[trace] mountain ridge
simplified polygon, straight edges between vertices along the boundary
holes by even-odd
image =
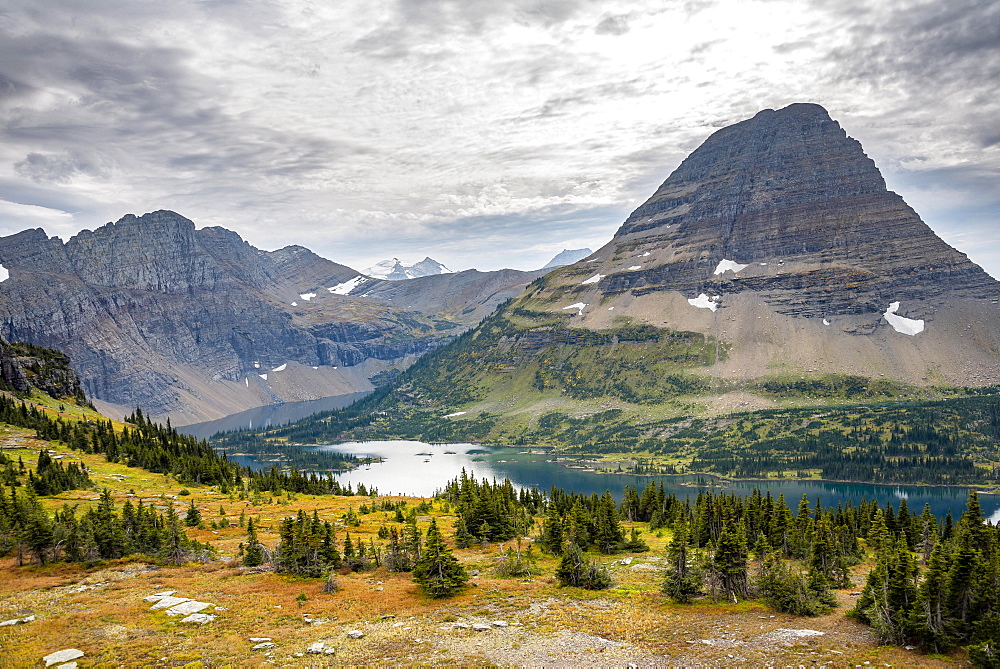
[[[477,321],[471,319],[488,311],[533,276],[526,274],[506,274],[504,286],[490,286],[487,272],[480,292],[468,278],[459,278],[469,302],[445,316],[433,312],[434,299],[423,300],[430,312],[395,305],[391,300],[334,293],[332,289],[358,277],[358,271],[320,257],[299,245],[268,252],[254,248],[234,232],[218,227],[196,228],[193,222],[176,213],[162,210],[141,216],[129,215],[92,231],[84,231],[65,242],[36,228],[0,239],[0,261],[10,274],[0,285],[0,335],[68,352],[92,400],[111,415],[123,415],[138,406],[154,417],[170,417],[175,425],[198,422],[260,405],[372,390],[372,379],[409,365],[416,356],[444,343]]]

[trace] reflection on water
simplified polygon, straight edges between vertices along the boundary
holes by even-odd
[[[747,494],[755,487],[770,491],[775,498],[781,493],[794,510],[804,493],[814,507],[818,499],[824,507],[865,499],[892,502],[895,507],[904,498],[911,512],[919,514],[927,502],[935,514],[942,516],[951,510],[956,519],[964,509],[968,488],[907,486],[811,481],[723,482],[696,476],[638,476],[630,474],[604,474],[582,468],[579,462],[560,459],[545,451],[510,448],[485,449],[482,445],[464,444],[429,444],[413,441],[373,441],[334,444],[315,447],[363,456],[381,457],[384,461],[336,475],[340,482],[377,488],[380,494],[401,494],[429,497],[465,469],[469,475],[501,481],[508,477],[516,487],[537,487],[545,492],[553,486],[586,494],[601,494],[608,489],[619,501],[625,484],[641,490],[650,482],[662,482],[667,493],[674,493],[681,499],[697,496],[699,484],[715,484],[714,490]],[[984,513],[995,522],[1000,522],[1000,495],[981,495],[980,500]],[[251,464],[250,459],[232,457],[244,464]]]

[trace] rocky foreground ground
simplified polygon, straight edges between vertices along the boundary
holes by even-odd
[[[11,623],[0,626],[0,667],[39,666],[59,651],[79,651],[60,655],[79,666],[182,666],[196,661],[208,665],[442,665],[570,667],[589,666],[656,667],[679,666],[954,666],[947,658],[934,659],[912,650],[878,647],[868,629],[843,618],[844,606],[850,606],[850,592],[841,592],[842,608],[828,615],[810,619],[776,614],[754,603],[676,606],[642,585],[661,568],[656,555],[611,563],[619,586],[600,594],[559,587],[546,577],[524,580],[497,579],[483,575],[474,578],[474,585],[454,600],[432,601],[420,597],[407,575],[378,572],[342,576],[340,593],[320,593],[321,583],[215,564],[167,569],[145,564],[122,564],[89,573],[65,569],[56,573],[32,572],[15,578],[12,564],[5,565],[0,616]]]

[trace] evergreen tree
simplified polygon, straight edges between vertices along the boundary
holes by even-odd
[[[550,503],[547,509],[539,542],[546,551],[553,555],[557,556],[562,554],[564,540],[563,523],[557,507],[555,503]]]
[[[198,527],[201,523],[201,512],[195,507],[194,500],[191,500],[190,505],[185,516],[185,524],[189,527]]]
[[[243,564],[248,567],[253,567],[260,566],[264,561],[264,557],[263,546],[259,543],[255,526],[251,517],[247,523],[248,540],[244,551]]]
[[[717,544],[711,563],[711,568],[713,576],[718,579],[722,591],[728,599],[732,599],[734,603],[749,596],[749,583],[747,569],[747,548],[742,526],[730,522],[725,524]]]
[[[417,561],[413,571],[413,578],[423,592],[433,598],[449,597],[458,593],[468,581],[467,574],[450,549],[446,548],[436,522],[433,517],[427,532],[426,539],[421,556]]]
[[[666,570],[663,587],[663,592],[679,603],[686,603],[690,601],[701,593],[702,578],[700,570],[688,557],[688,527],[686,522],[682,519],[675,524],[672,538],[667,550],[668,564]]]
[[[468,548],[472,545],[474,538],[468,530],[463,517],[459,515],[455,525],[454,538],[456,548],[464,549]]]

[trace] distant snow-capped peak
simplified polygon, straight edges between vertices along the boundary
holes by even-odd
[[[545,265],[542,269],[550,269],[572,264],[592,254],[591,249],[586,248],[582,249],[564,249]]]
[[[422,261],[409,265],[402,263],[398,258],[386,259],[362,271],[365,275],[375,278],[387,280],[402,280],[448,273],[452,271],[442,264],[426,256]]]

